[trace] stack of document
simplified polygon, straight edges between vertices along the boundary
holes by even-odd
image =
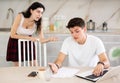
[[[59,69],[57,73],[52,75],[52,77],[57,78],[66,78],[75,76],[76,73],[80,71],[78,70],[80,69],[72,68],[63,67]]]

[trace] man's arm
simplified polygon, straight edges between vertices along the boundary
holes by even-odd
[[[55,62],[54,63],[58,65],[60,68],[62,66],[62,62],[63,63],[66,56],[64,53],[60,52]]]
[[[62,66],[62,62],[63,64],[65,57],[66,59],[66,55],[64,53],[60,52],[57,58],[54,63],[49,63],[49,65],[51,69],[53,72],[53,73],[57,73],[58,69]]]
[[[110,67],[110,63],[106,54],[107,53],[102,53],[98,55],[99,59],[99,61],[95,68],[94,69],[93,74],[97,76],[101,75],[102,74],[104,69],[106,69]]]
[[[99,60],[98,64],[102,64],[103,63],[105,69],[106,69],[110,67],[110,63],[106,54],[107,53],[100,53],[102,54],[98,55],[99,56]],[[99,63],[100,62],[102,63]]]

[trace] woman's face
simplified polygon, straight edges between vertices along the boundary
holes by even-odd
[[[44,8],[38,8],[34,10],[31,9],[31,16],[33,20],[38,21],[42,16],[44,10],[42,9]]]
[[[86,29],[84,27],[83,29],[78,26],[76,26],[74,27],[69,29],[73,38],[76,42],[82,42],[84,40],[82,39],[86,39],[83,37],[86,37],[86,33],[85,35]]]

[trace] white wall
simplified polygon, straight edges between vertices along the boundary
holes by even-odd
[[[111,29],[120,29],[120,0],[37,0],[43,3],[46,7],[46,10],[43,16],[49,17],[56,16],[56,15],[60,16],[60,15],[65,17],[66,18],[66,22],[73,17],[78,17],[76,16],[84,18],[86,22],[90,19],[91,19],[96,22],[96,28],[101,28],[102,23],[105,21],[108,23],[108,28]]]
[[[66,18],[65,21],[67,23],[70,18],[78,16],[84,18],[86,22],[90,19],[91,19],[96,22],[96,28],[101,28],[101,25],[105,20],[108,24],[108,28],[111,29],[120,29],[120,0],[0,0],[0,11],[3,11],[0,14],[0,28],[5,27],[3,28],[10,27],[11,25],[11,19],[10,17],[7,21],[6,17],[8,9],[8,8],[12,8],[14,11],[15,15],[15,17],[17,13],[22,11],[26,9],[28,6],[30,4],[35,1],[39,1],[45,5],[46,9],[45,13],[42,15],[45,17],[52,18],[50,17],[59,16],[64,16]]]
[[[30,0],[0,0],[0,12],[1,10],[0,17],[0,28],[10,28],[10,27],[12,24],[12,14],[10,11],[9,16],[8,20],[7,18],[6,18],[8,13],[8,9],[11,8],[14,10],[14,18],[17,14],[17,13],[22,11],[25,10],[26,6],[27,7],[29,3],[28,1]]]

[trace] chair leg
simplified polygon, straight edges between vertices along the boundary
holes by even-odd
[[[37,66],[36,59],[35,61],[34,59],[32,64],[32,61],[30,61],[30,65],[31,67],[33,63],[33,67],[34,66]]]
[[[18,62],[14,62],[14,66],[19,66],[19,63]]]

